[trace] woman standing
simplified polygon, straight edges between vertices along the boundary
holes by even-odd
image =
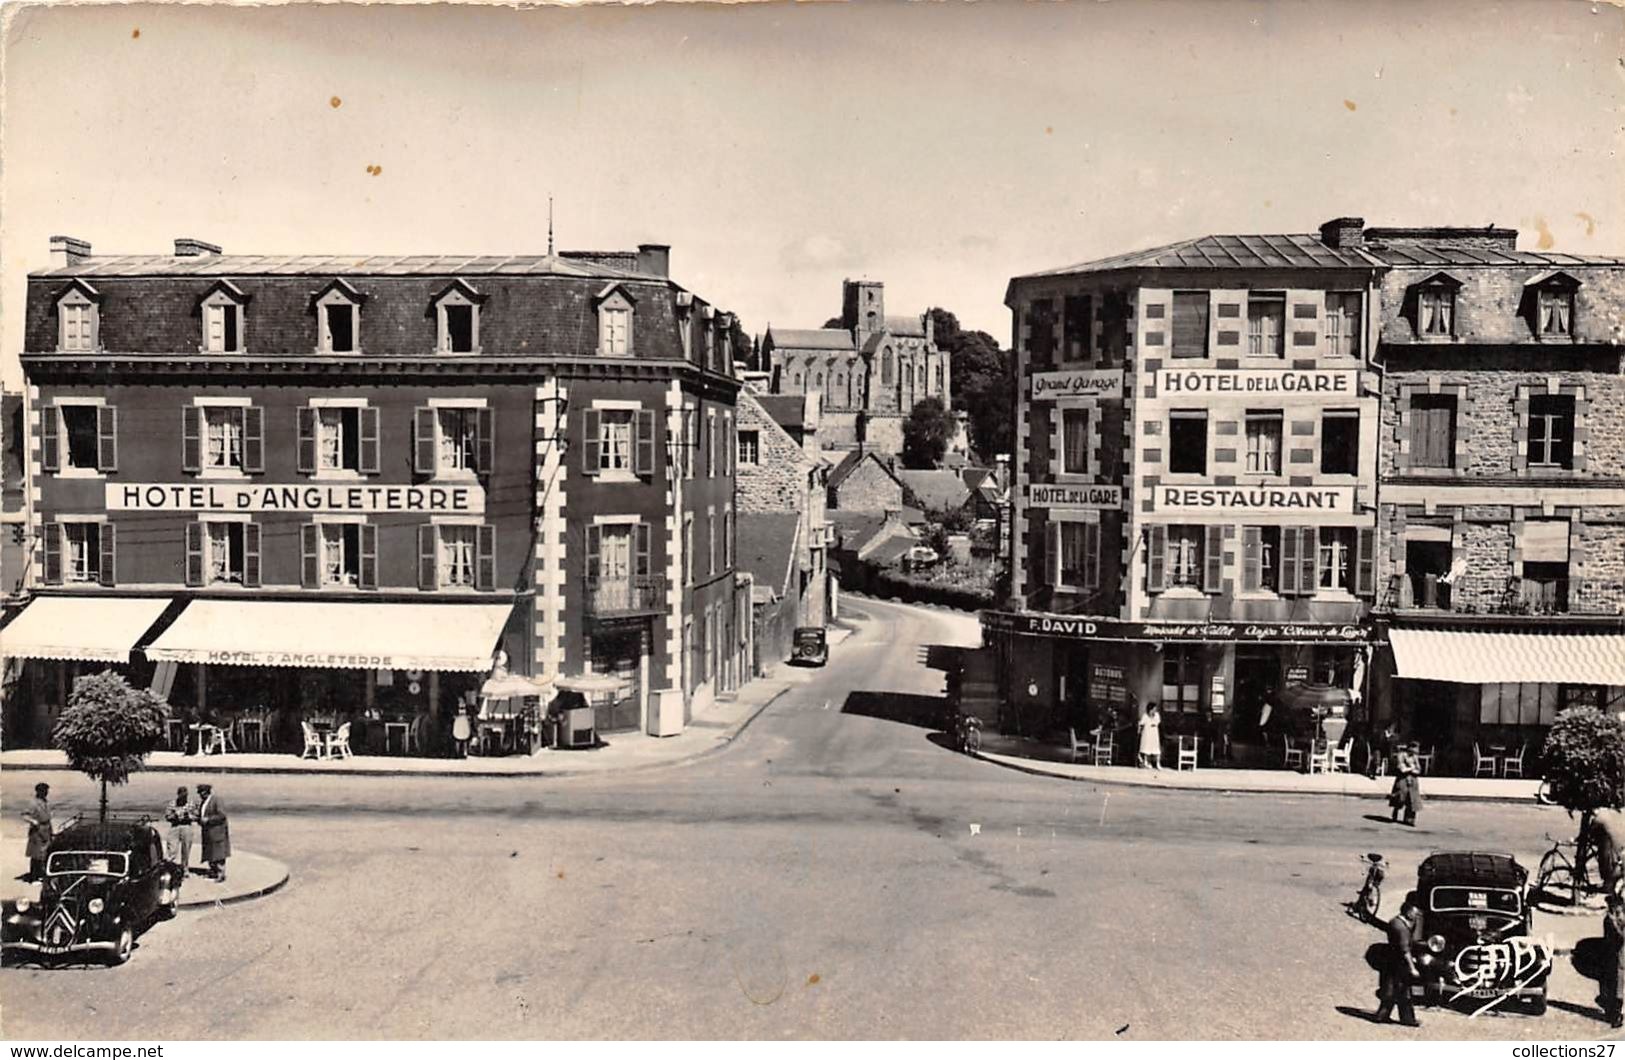
[[[1400,746],[1395,756],[1395,768],[1396,776],[1389,798],[1393,818],[1397,823],[1403,810],[1405,825],[1414,827],[1417,811],[1421,801],[1419,782],[1419,743],[1413,742]]]
[[[1141,767],[1148,767],[1160,771],[1161,742],[1160,731],[1160,709],[1156,703],[1148,703],[1143,716],[1138,720],[1139,742],[1138,752]]]
[[[457,756],[461,758],[466,758],[468,753],[468,746],[472,733],[470,721],[465,706],[459,704],[452,728],[452,735],[456,744]]]
[[[175,799],[172,804],[165,808],[163,816],[169,827],[165,840],[165,856],[180,865],[183,881],[190,868],[192,849],[197,840],[196,809],[191,803],[189,789],[183,786],[177,788]]]

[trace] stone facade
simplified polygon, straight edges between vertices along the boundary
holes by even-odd
[[[901,510],[905,504],[905,492],[903,486],[873,452],[860,455],[853,454],[849,456],[854,462],[844,475],[838,470],[831,478],[829,507],[843,511],[862,511],[885,512]]]
[[[795,560],[799,573],[800,598],[796,614],[798,626],[823,625],[827,617],[829,600],[827,535],[825,512],[829,464],[807,450],[814,437],[801,445],[771,417],[752,393],[741,392],[738,405],[739,425],[738,503],[741,513],[768,512],[795,512],[801,516],[801,527]]]

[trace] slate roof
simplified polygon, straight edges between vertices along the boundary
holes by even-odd
[[[74,264],[32,272],[30,277],[57,278],[84,276],[249,276],[274,275],[355,276],[539,275],[615,279],[665,280],[661,277],[597,262],[544,255],[355,255],[132,255],[90,256]]]
[[[826,521],[835,528],[840,547],[847,550],[855,551],[875,535],[886,520],[884,514],[877,512],[856,512],[831,510],[826,513]]]
[[[924,509],[934,511],[944,511],[958,508],[968,500],[970,491],[958,473],[951,470],[900,470],[895,474]]]
[[[888,315],[885,319],[885,326],[888,331],[898,335],[923,338],[926,333],[921,317],[904,315],[896,316]]]
[[[768,331],[776,349],[802,349],[854,351],[851,334],[844,329],[777,329],[769,327]]]
[[[911,549],[919,544],[918,538],[899,534],[880,543],[864,557],[864,561],[882,566],[889,565],[897,561]]]
[[[805,426],[805,413],[806,403],[803,395],[783,395],[755,394],[754,398],[770,418],[776,423],[787,430],[801,431]]]
[[[736,533],[737,547],[737,567],[751,574],[758,586],[769,587],[781,595],[787,591],[792,573],[801,516],[793,512],[740,512],[737,517]]]
[[[827,488],[838,488],[861,464],[866,459],[872,459],[877,466],[901,486],[901,481],[872,450],[848,450],[844,457],[835,465],[827,483]]]
[[[1611,256],[1582,256],[1538,251],[1504,250],[1490,248],[1452,245],[1412,244],[1392,246],[1368,243],[1365,249],[1388,265],[1399,267],[1432,267],[1511,266],[1555,268],[1565,266],[1625,266],[1625,257]]]

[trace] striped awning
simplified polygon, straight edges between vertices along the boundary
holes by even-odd
[[[129,662],[133,648],[170,605],[170,598],[74,597],[41,596],[31,601],[18,617],[0,631],[0,655],[14,658],[116,662]]]
[[[1511,683],[1567,683],[1625,686],[1625,634],[1484,632],[1480,631],[1393,629],[1389,633],[1398,677],[1470,684]]]

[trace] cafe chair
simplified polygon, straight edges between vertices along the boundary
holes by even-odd
[[[1330,772],[1331,767],[1331,755],[1327,742],[1323,740],[1314,740],[1311,744],[1309,759],[1309,774]]]
[[[1478,744],[1475,740],[1473,747],[1475,777],[1487,775],[1493,778],[1497,772],[1497,764],[1494,755],[1486,755],[1481,752]]]
[[[352,756],[350,745],[351,722],[345,722],[332,734],[327,738],[327,752],[329,757],[348,758]]]
[[[1114,733],[1110,730],[1103,727],[1096,732],[1093,748],[1094,765],[1112,765],[1114,758]]]
[[[1094,750],[1093,745],[1086,741],[1080,741],[1075,729],[1068,728],[1070,759],[1071,763],[1077,763],[1081,760],[1088,764],[1093,764],[1093,756]]]
[[[1523,778],[1523,760],[1527,744],[1520,744],[1515,755],[1507,755],[1502,762],[1502,777],[1512,778],[1515,774],[1518,778]]]
[[[1417,754],[1420,772],[1424,775],[1430,774],[1432,769],[1436,754],[1434,746],[1430,745],[1426,751]]]
[[[1180,735],[1178,739],[1176,770],[1183,772],[1187,767],[1193,771],[1198,768],[1198,759],[1199,741],[1198,737]]]
[[[416,715],[409,723],[406,740],[406,754],[422,754],[422,730],[425,718],[421,715]]]
[[[302,720],[300,724],[304,737],[304,748],[300,759],[313,758],[320,760],[327,757],[327,750],[323,738],[314,728],[309,721]]]
[[[1303,749],[1294,745],[1290,736],[1283,735],[1284,757],[1284,765],[1286,769],[1301,768],[1305,765],[1305,753]]]
[[[237,750],[230,726],[209,726],[204,734],[207,738],[206,754],[224,754],[228,752]]]
[[[1352,744],[1346,743],[1331,750],[1331,771],[1346,773],[1351,772],[1351,756]]]

